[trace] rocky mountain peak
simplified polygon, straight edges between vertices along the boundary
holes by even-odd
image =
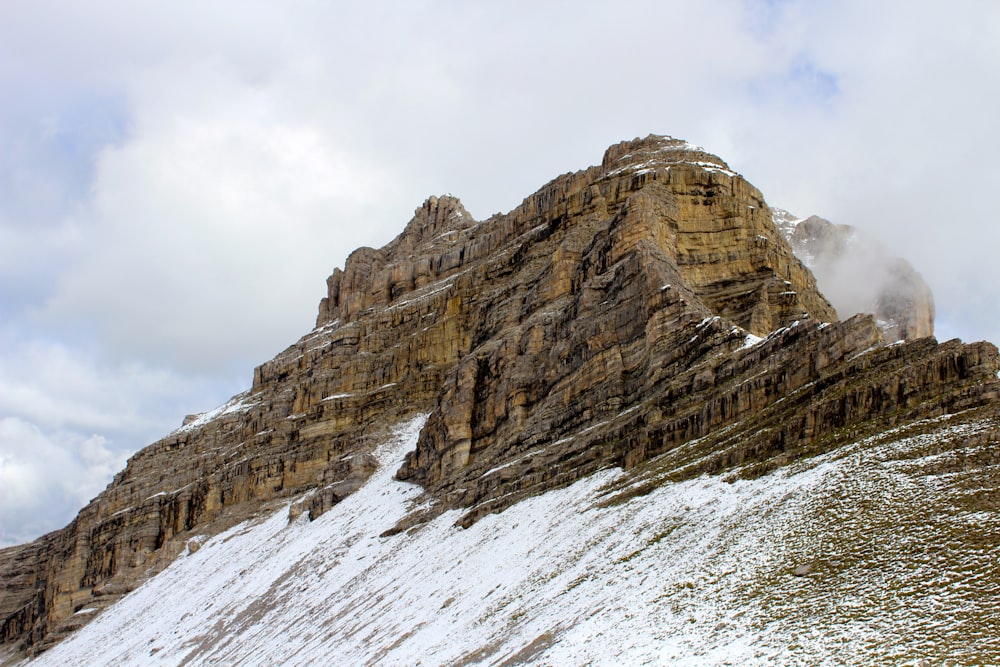
[[[651,134],[643,138],[636,138],[607,148],[600,166],[606,175],[630,171],[652,170],[658,168],[668,168],[673,165],[684,164],[695,165],[710,169],[717,169],[732,173],[726,163],[720,158],[689,142],[666,135]]]
[[[28,545],[0,551],[0,634],[7,646],[37,652],[49,647],[178,558],[190,556],[206,539],[250,518],[268,515],[289,534],[321,519],[378,475],[384,492],[404,480],[419,485],[421,495],[373,533],[352,533],[352,545],[394,540],[393,550],[406,549],[411,528],[445,520],[463,528],[520,503],[615,469],[615,484],[591,499],[612,508],[659,488],[712,474],[729,481],[757,479],[841,450],[889,440],[884,457],[903,456],[889,445],[898,432],[931,438],[935,465],[954,449],[967,497],[996,486],[995,445],[1000,439],[1000,354],[992,344],[938,343],[930,338],[889,346],[872,316],[839,319],[808,268],[795,254],[760,192],[718,158],[680,140],[653,135],[608,148],[601,165],[556,177],[508,213],[475,222],[454,196],[429,197],[398,236],[383,248],[360,248],[329,276],[314,330],[254,370],[252,387],[212,412],[201,415],[134,455],[125,470],[65,528]],[[226,616],[249,636],[286,581],[324,576],[298,561],[253,603],[260,607]],[[222,629],[196,647],[185,644],[179,660],[226,660],[212,652],[242,639],[221,637]],[[1000,524],[974,516],[975,503],[955,509],[976,545]],[[411,424],[405,452],[386,460],[381,446],[401,422]],[[361,662],[379,662],[423,627],[420,622],[398,633]],[[436,581],[449,576],[438,561],[414,558],[425,570],[407,575]],[[1000,604],[1000,589],[976,588],[966,606]],[[504,628],[534,621],[531,612],[502,615]],[[466,652],[467,662],[497,652],[486,646]],[[671,528],[662,526],[652,545],[669,539]],[[580,617],[596,618],[597,600]],[[563,633],[560,623],[534,632]],[[628,554],[607,567],[627,567]],[[322,567],[337,569],[339,554]]]
[[[414,212],[414,216],[396,240],[388,246],[389,253],[415,249],[420,244],[446,239],[449,234],[454,234],[473,226],[476,222],[465,208],[459,198],[449,194],[439,196],[431,196]]]
[[[476,223],[458,198],[451,195],[429,196],[416,211],[404,229],[392,242],[380,249],[363,247],[355,251],[348,257],[344,270],[337,268],[327,280],[327,297],[321,301],[317,318],[317,327],[338,319],[351,320],[360,310],[380,305],[386,305],[403,294],[415,290],[436,279],[461,263],[460,257],[448,252],[460,247],[459,241]],[[440,253],[432,262],[431,256]]]

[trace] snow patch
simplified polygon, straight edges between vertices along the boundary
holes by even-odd
[[[626,478],[621,470],[607,470],[485,517],[466,530],[455,525],[462,512],[452,510],[411,531],[387,537],[379,536],[424,499],[421,488],[393,479],[406,452],[413,449],[426,416],[404,423],[375,453],[380,466],[363,487],[314,521],[287,522],[287,507],[216,536],[107,609],[99,619],[32,661],[32,665],[174,665],[178,664],[303,665],[335,663],[344,665],[489,664],[552,665],[693,664],[716,665],[825,664],[836,656],[861,664],[908,664],[917,659],[908,610],[921,599],[907,596],[897,616],[885,616],[888,597],[865,599],[864,577],[870,577],[875,595],[883,589],[888,571],[845,571],[845,577],[826,580],[792,574],[817,547],[802,533],[819,495],[843,498],[837,486],[863,483],[862,470],[876,482],[893,479],[892,466],[863,466],[863,457],[875,457],[907,444],[862,442],[855,450],[828,455],[751,480],[704,477],[662,485],[635,497],[607,495]],[[815,518],[815,533],[824,535],[825,523]]]
[[[691,161],[687,164],[690,164],[701,167],[707,171],[721,173],[734,177],[738,174],[717,164],[708,162],[698,161]]]
[[[200,427],[222,416],[238,412],[245,413],[257,403],[250,400],[250,392],[245,392],[235,396],[226,403],[210,411],[200,414],[193,420],[174,431],[175,433],[189,431]]]

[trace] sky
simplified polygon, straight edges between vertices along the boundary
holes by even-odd
[[[361,3],[322,1],[5,0],[0,6],[0,546],[23,542],[64,525],[107,484],[132,453],[179,427],[185,415],[211,409],[251,385],[253,369],[311,330],[327,277],[354,248],[391,241],[427,196],[452,193],[479,219],[507,211],[556,175],[598,164],[608,145],[651,133],[678,136],[719,155],[763,192],[769,204],[859,227],[911,262],[935,292],[938,337],[1000,341],[1000,228],[995,200],[1000,180],[1000,4],[992,0],[759,0],[568,2],[393,1]]]

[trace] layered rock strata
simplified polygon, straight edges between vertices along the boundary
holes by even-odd
[[[464,508],[464,523],[611,465],[637,470],[670,456],[679,461],[667,479],[733,470],[755,475],[861,435],[947,412],[997,410],[1000,361],[994,345],[925,340],[889,347],[871,317],[841,322],[777,227],[761,194],[720,159],[677,139],[652,136],[608,148],[601,165],[555,178],[510,213],[476,222],[455,197],[429,198],[398,237],[381,249],[360,248],[329,278],[314,330],[255,371],[251,389],[136,454],[111,484],[66,528],[31,544],[0,551],[4,592],[0,602],[0,628],[4,642],[38,652],[92,615],[77,613],[108,604],[162,567],[194,541],[287,498],[303,496],[291,510],[316,516],[358,487],[374,467],[368,454],[387,426],[415,413],[430,413],[417,444],[396,476],[425,486],[428,502],[394,529],[402,530],[448,508]]]

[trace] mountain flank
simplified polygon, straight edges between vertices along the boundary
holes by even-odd
[[[0,550],[0,633],[8,659],[44,652],[179,558],[189,558],[205,541],[250,518],[281,512],[292,527],[319,520],[367,485],[390,460],[378,455],[396,423],[418,424],[392,473],[396,481],[419,485],[420,496],[369,537],[407,548],[408,537],[442,519],[471,531],[483,518],[519,504],[618,470],[600,494],[610,509],[710,475],[728,484],[787,475],[793,467],[921,436],[914,460],[937,456],[938,465],[915,466],[913,476],[962,475],[946,496],[919,496],[920,511],[935,512],[946,502],[966,521],[950,547],[955,558],[972,549],[996,550],[998,445],[1000,438],[1000,356],[992,343],[937,342],[917,325],[882,326],[869,314],[840,321],[807,266],[797,257],[760,192],[719,158],[676,138],[651,136],[610,147],[599,166],[557,177],[508,213],[477,222],[454,196],[429,197],[397,238],[381,249],[361,248],[330,276],[314,330],[254,371],[252,387],[214,411],[186,419],[182,427],[134,455],[125,470],[66,527],[27,545]],[[976,608],[1000,602],[996,558],[976,561],[980,587],[962,600]],[[975,614],[969,625],[987,631],[990,618]],[[901,300],[899,321],[919,308]]]

